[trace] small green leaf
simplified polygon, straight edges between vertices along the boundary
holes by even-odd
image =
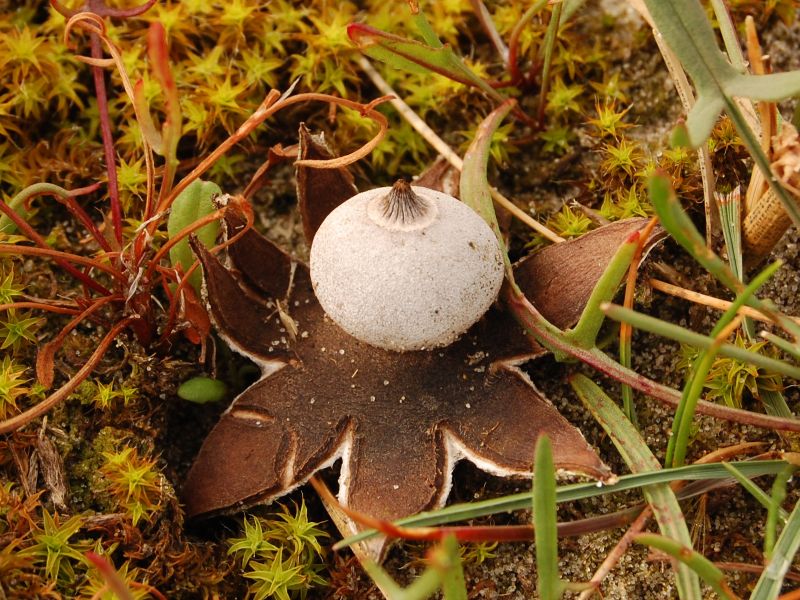
[[[170,238],[175,237],[181,230],[214,211],[213,199],[222,193],[220,188],[215,183],[197,180],[188,185],[175,199],[172,205],[168,221],[168,234]],[[170,249],[170,259],[174,267],[180,265],[184,273],[194,262],[195,258],[192,252],[187,239],[183,239]],[[219,224],[215,222],[207,224],[195,232],[199,240],[207,247],[213,246],[219,231]],[[199,296],[202,279],[201,271],[197,270],[190,278],[190,282]]]
[[[177,392],[179,397],[185,400],[199,404],[203,404],[211,402],[217,402],[223,399],[227,391],[227,387],[224,382],[204,376],[189,379],[180,385]]]
[[[691,147],[691,140],[685,122],[680,122],[672,131],[670,139],[670,146],[673,148],[686,148]]]

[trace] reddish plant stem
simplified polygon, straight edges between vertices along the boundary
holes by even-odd
[[[67,207],[86,229],[102,249],[107,252],[111,252],[112,248],[106,239],[98,229],[88,215],[73,197],[69,197],[64,202]]]
[[[199,266],[199,260],[195,260],[182,276],[178,277],[176,269],[166,269],[162,270],[162,275],[164,280],[168,275],[167,271],[171,271],[176,280],[178,280],[178,284],[174,291],[170,294],[165,280],[165,289],[169,294],[170,303],[168,319],[160,339],[160,343],[164,343],[171,333],[177,317],[177,312],[180,298],[184,288],[188,284],[189,279]],[[217,245],[210,249],[210,253],[215,254],[234,243],[252,228],[254,216],[252,210],[245,210],[246,221],[245,226],[232,237]],[[177,234],[175,238],[182,238],[186,235],[190,235],[195,228],[193,226],[189,226]],[[247,204],[241,204],[243,208]],[[228,207],[220,210],[226,210]]]
[[[111,129],[107,95],[103,68],[91,66],[96,93],[103,146],[108,176],[108,184],[113,230],[118,245],[122,246],[122,218],[116,167],[116,160]],[[101,38],[93,32],[90,36],[91,44],[91,54],[93,58],[102,59],[103,57]]]
[[[713,564],[720,569],[724,571],[745,572],[760,575],[765,569],[764,565],[751,564],[736,562],[714,562]],[[800,573],[788,570],[784,578],[791,581],[800,582]],[[786,596],[780,596],[781,600]],[[793,596],[794,598],[798,598],[799,596]]]
[[[8,433],[16,430],[33,420],[43,415],[61,401],[69,396],[92,372],[111,344],[123,329],[127,328],[138,316],[132,316],[119,321],[102,339],[95,350],[85,364],[66,383],[40,403],[20,414],[0,422],[0,434]]]
[[[508,285],[504,292],[506,304],[512,314],[529,334],[548,348],[556,350],[583,362],[604,374],[674,408],[680,403],[682,393],[645,377],[621,365],[596,348],[587,349],[576,346],[564,340],[557,331],[520,292],[516,292]],[[697,413],[725,420],[741,423],[772,430],[800,432],[800,420],[772,416],[739,409],[735,409],[705,401],[700,401],[697,406]]]
[[[54,250],[48,247],[21,246],[12,244],[4,244],[0,243],[0,254],[15,255],[45,256],[61,262],[70,262],[83,265],[103,271],[122,281],[122,273],[113,268],[93,259],[69,253]],[[88,280],[97,285],[101,288],[103,294],[110,296],[111,292],[99,284],[90,279]],[[84,273],[77,271],[81,276],[86,277]]]
[[[37,377],[39,381],[45,388],[49,388],[52,384],[54,376],[53,360],[56,352],[60,349],[67,335],[79,324],[103,306],[111,302],[123,300],[122,296],[105,296],[100,298],[86,308],[76,316],[56,335],[54,339],[40,347],[37,354],[36,369]]]
[[[643,530],[652,514],[652,510],[648,505],[638,516],[612,550],[606,557],[601,565],[596,571],[589,582],[591,589],[586,590],[579,596],[579,600],[586,600],[595,594],[600,594],[599,587],[603,580],[619,561],[633,542],[635,537]]]
[[[61,306],[55,306],[44,303],[31,301],[25,302],[17,302],[2,304],[0,304],[0,312],[16,309],[34,309],[61,314],[65,314],[72,315],[79,314],[80,310]]]
[[[32,227],[4,202],[0,200],[0,209],[17,227],[22,233],[37,245],[40,249],[49,251],[58,265],[78,280],[88,287],[101,294],[110,294],[111,292],[106,288],[92,279],[82,272],[66,262],[72,255],[67,255],[51,249],[46,242]],[[20,249],[21,251],[22,247],[6,244],[0,244],[4,248],[8,247]],[[17,253],[12,251],[6,253],[11,254]],[[32,248],[24,248],[28,251]],[[80,262],[73,259],[72,262]]]

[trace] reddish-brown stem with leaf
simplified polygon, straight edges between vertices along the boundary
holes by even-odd
[[[375,121],[380,128],[377,134],[368,142],[354,152],[334,159],[324,160],[310,160],[296,161],[295,164],[317,168],[334,168],[350,164],[368,155],[383,138],[388,128],[388,122],[386,117],[372,108],[379,102],[388,101],[388,97],[381,98],[366,105],[349,100],[319,93],[305,93],[282,98],[277,91],[272,90],[259,107],[235,132],[206,157],[201,162],[193,171],[181,180],[167,197],[160,202],[156,212],[158,214],[166,210],[180,193],[207,170],[232,147],[247,136],[265,120],[284,108],[295,104],[313,101],[332,103],[360,111],[362,115]]]

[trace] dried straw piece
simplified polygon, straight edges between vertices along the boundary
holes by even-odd
[[[761,172],[756,170],[747,198],[746,213],[742,229],[745,254],[748,264],[755,264],[767,255],[775,246],[791,224],[791,219],[785,210],[780,200],[768,186]],[[800,201],[800,138],[796,129],[791,124],[784,122],[778,135],[772,139],[773,149],[772,168],[779,180],[796,199]]]

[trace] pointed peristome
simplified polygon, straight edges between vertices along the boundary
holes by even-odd
[[[410,231],[422,229],[428,225],[435,219],[437,212],[435,203],[423,196],[416,194],[407,181],[400,179],[392,187],[389,192],[373,199],[367,209],[369,217],[377,224],[389,230]]]

